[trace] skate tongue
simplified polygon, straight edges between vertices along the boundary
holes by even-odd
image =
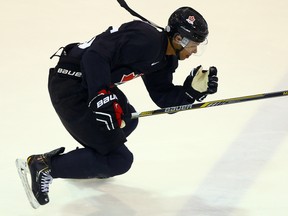
[[[64,152],[65,151],[65,147],[60,147],[60,148],[53,150],[44,154],[44,156],[50,158],[60,154]]]
[[[65,147],[61,147],[59,148],[46,153],[43,154],[45,155],[43,155],[46,160],[47,164],[51,167],[51,158],[55,157],[55,156],[59,155],[65,151]]]

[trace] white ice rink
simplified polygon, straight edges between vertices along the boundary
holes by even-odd
[[[54,179],[50,189],[50,203],[35,210],[30,207],[15,168],[15,159],[20,156],[24,158],[34,153],[43,153],[64,145],[67,152],[79,146],[64,129],[50,103],[47,88],[48,68],[56,64],[56,59],[48,59],[59,47],[72,42],[82,42],[105,30],[109,25],[117,25],[135,18],[118,5],[116,0],[99,1],[95,0],[46,0],[2,0],[0,9],[1,47],[0,51],[1,67],[0,89],[1,109],[0,115],[1,145],[0,216],[177,216],[288,216],[288,98],[284,97],[205,109],[184,112],[173,115],[165,115],[142,118],[136,131],[129,137],[127,145],[134,154],[135,160],[133,167],[127,174],[107,180],[68,180]],[[192,68],[200,64],[207,68],[212,65],[217,66],[219,73],[219,90],[217,94],[207,97],[206,101],[288,89],[288,2],[284,0],[241,0],[194,1],[184,0],[144,0],[126,0],[130,7],[159,25],[165,26],[169,15],[180,6],[190,6],[200,11],[208,22],[210,29],[209,44],[204,54],[199,57],[193,57],[181,63],[175,76],[175,84],[181,84]],[[120,87],[139,111],[144,111],[158,108],[151,102],[140,78]]]

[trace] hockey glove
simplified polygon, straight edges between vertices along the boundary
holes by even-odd
[[[193,99],[195,99],[198,101],[202,101],[209,94],[213,94],[217,92],[218,85],[217,68],[213,66],[208,69],[210,70],[203,70],[201,65],[191,71],[190,75],[187,77],[183,85],[187,95]]]
[[[90,101],[88,106],[93,112],[96,116],[96,120],[99,124],[99,127],[104,130],[113,130],[117,128],[121,128],[125,127],[125,123],[122,119],[124,114],[122,109],[119,103],[116,95],[111,93],[110,91],[102,90],[101,90],[96,97],[95,97]]]

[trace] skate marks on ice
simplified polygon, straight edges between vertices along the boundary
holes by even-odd
[[[15,160],[16,166],[16,167],[21,181],[26,194],[29,202],[31,206],[35,209],[37,209],[40,205],[37,200],[36,200],[34,196],[31,187],[31,183],[30,185],[28,178],[28,174],[30,177],[29,171],[29,167],[28,169],[27,162],[23,159],[19,159],[19,158]]]
[[[222,216],[239,215],[243,216],[250,215],[249,213],[245,214],[245,209],[236,208],[248,192],[256,182],[258,177],[272,158],[274,154],[285,140],[288,128],[288,113],[286,112],[287,100],[267,100],[262,103],[259,109],[256,113],[246,125],[244,129],[240,131],[238,137],[230,145],[224,154],[215,164],[194,192],[192,196],[177,216],[187,216],[186,208],[190,208],[189,215],[214,216]],[[284,163],[283,165],[283,173],[286,169]],[[260,193],[259,199],[254,202],[260,202]],[[271,203],[270,209],[273,208],[273,203]],[[275,208],[275,212],[280,211]]]

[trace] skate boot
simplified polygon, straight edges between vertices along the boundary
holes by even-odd
[[[51,168],[51,158],[60,154],[64,152],[65,149],[66,148],[62,147],[41,155],[32,155],[27,158],[27,163],[30,171],[31,177],[31,183],[32,191],[36,199],[39,203],[40,205],[44,205],[48,203],[49,201],[48,193],[49,191],[49,184],[51,184],[53,179],[51,175],[50,176]]]

